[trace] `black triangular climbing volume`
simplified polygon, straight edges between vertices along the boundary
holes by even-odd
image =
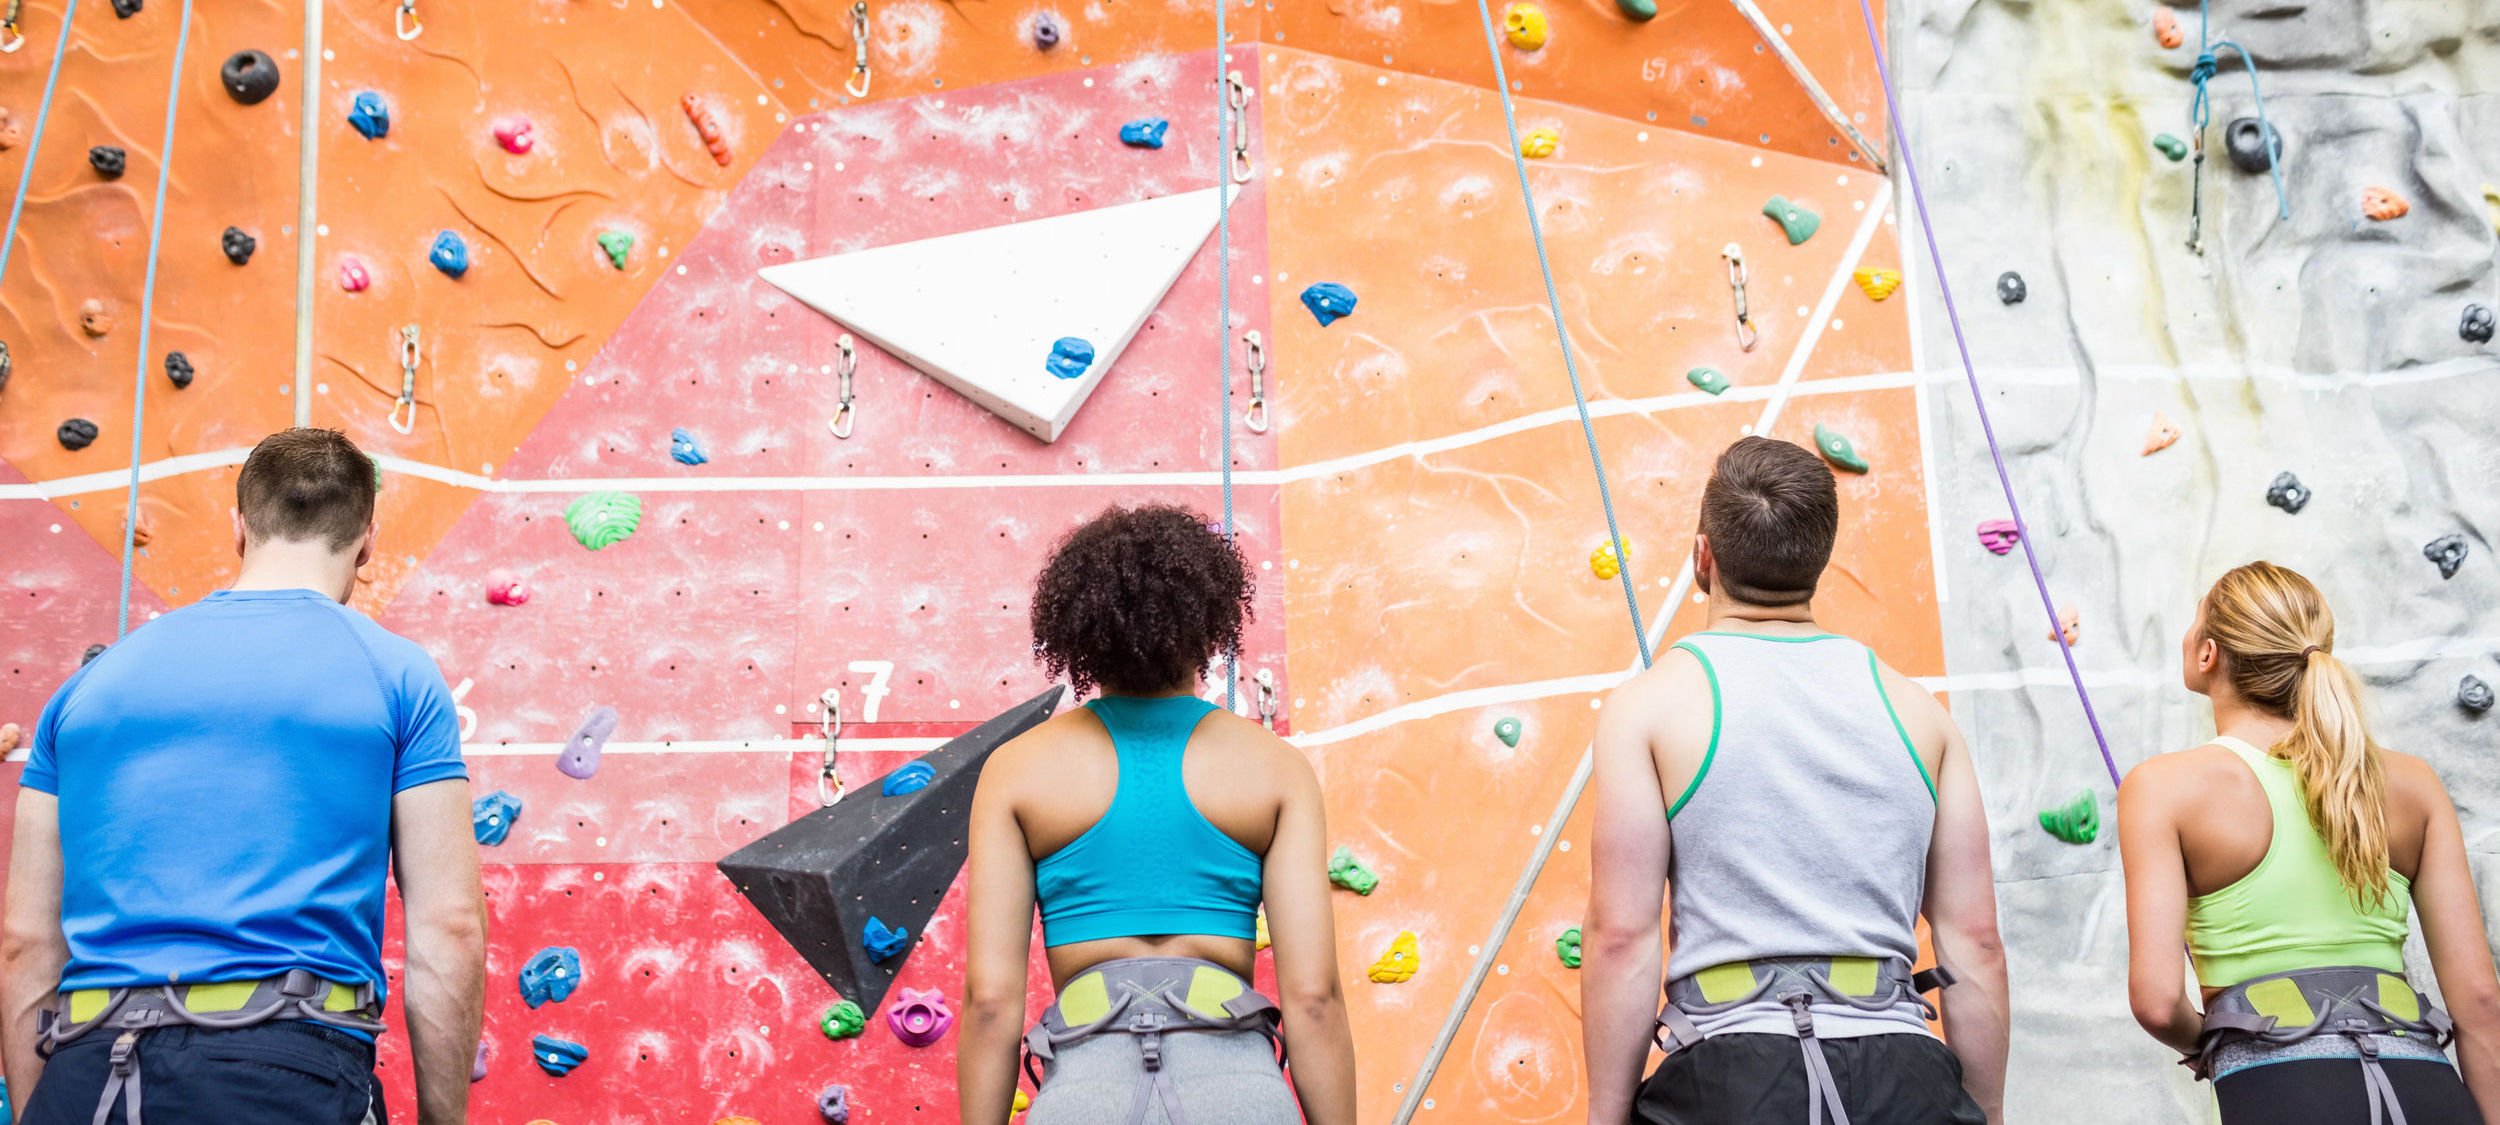
[[[923,789],[887,797],[876,782],[853,786],[844,800],[806,815],[720,860],[718,868],[841,997],[875,1013],[909,954],[909,947],[880,964],[867,949],[862,934],[872,916],[890,929],[907,929],[914,945],[966,862],[969,807],[984,763],[1000,746],[1052,716],[1065,691],[1056,686],[914,760],[928,765],[935,775]]]

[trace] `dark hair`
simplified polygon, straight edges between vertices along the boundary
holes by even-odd
[[[1245,561],[1236,546],[1195,513],[1176,506],[1153,504],[1130,508],[1112,507],[1074,530],[1058,544],[1037,579],[1031,610],[1034,655],[1052,677],[1066,676],[1077,692],[1157,693],[1188,683],[1216,654],[1236,650],[1252,605],[1253,587]]]
[[[375,464],[340,431],[314,428],[294,428],[274,433],[257,444],[242,467],[236,483],[238,508],[251,538],[262,541],[323,541],[334,551],[352,547],[372,524],[379,485]]]
[[[1706,485],[1701,505],[1700,529],[1712,548],[1717,586],[1738,601],[1770,608],[1808,603],[1831,556],[1838,529],[1838,499],[1834,475],[1817,455],[1786,441],[1755,436],[1740,439],[1721,454]]]

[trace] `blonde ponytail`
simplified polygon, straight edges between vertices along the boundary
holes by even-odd
[[[2251,703],[2293,721],[2294,729],[2270,750],[2294,765],[2311,822],[2324,841],[2341,880],[2358,905],[2383,901],[2389,890],[2384,770],[2362,712],[2360,684],[2349,668],[2331,653],[2335,631],[2331,612],[2316,587],[2296,572],[2263,561],[2236,568],[2216,583],[2205,602],[2206,633],[2225,657],[2231,685]]]

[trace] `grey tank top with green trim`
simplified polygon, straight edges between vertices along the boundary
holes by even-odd
[[[1678,979],[1721,964],[1781,957],[1865,957],[1914,964],[1919,952],[1915,933],[1936,812],[1933,784],[1900,724],[1869,649],[1846,637],[1777,638],[1700,632],[1674,646],[1700,658],[1713,689],[1715,729],[1699,772],[1671,808],[1669,978]],[[1926,1028],[1916,1008],[1871,1014],[1817,1005],[1818,1035],[1838,1037]],[[1785,1012],[1739,1014],[1725,1030],[1744,1030],[1767,1017],[1763,1030],[1792,1034]]]

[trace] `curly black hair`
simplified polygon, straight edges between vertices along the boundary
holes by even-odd
[[[1253,583],[1238,547],[1194,512],[1164,503],[1129,508],[1113,507],[1077,528],[1058,544],[1036,580],[1030,616],[1035,657],[1053,678],[1065,676],[1080,695],[1099,690],[1117,694],[1158,694],[1189,683],[1215,655],[1235,650],[1252,609]]]

